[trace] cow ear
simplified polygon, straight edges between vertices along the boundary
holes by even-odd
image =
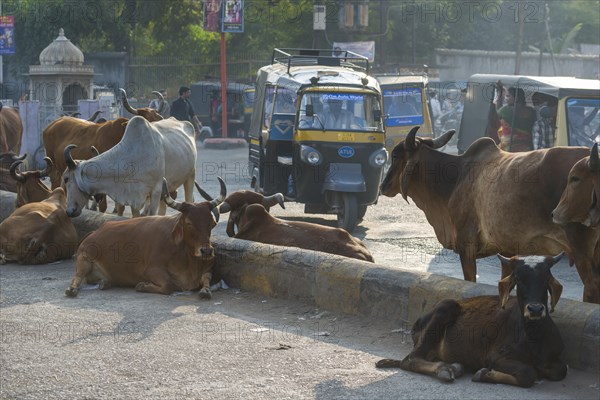
[[[510,275],[503,279],[498,282],[498,287],[499,295],[501,302],[501,308],[504,309],[509,297],[510,293],[516,284],[516,280],[515,275],[511,273]]]
[[[555,305],[557,304],[561,296],[563,289],[563,287],[557,279],[555,279],[551,274],[548,284],[548,292],[550,293],[551,299],[551,307],[550,312],[554,312]]]
[[[183,223],[184,223],[183,219],[183,215],[180,215],[180,216],[177,221],[176,224],[171,233],[171,236],[175,244],[180,244],[183,239]]]

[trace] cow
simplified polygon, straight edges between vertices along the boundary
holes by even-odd
[[[559,203],[552,213],[554,222],[558,224],[562,224],[570,222],[577,222],[598,229],[600,228],[600,161],[598,153],[598,144],[594,144],[590,152],[590,156],[582,159],[575,164],[569,173],[567,184]]]
[[[53,193],[40,179],[47,176],[53,165],[51,160],[48,156],[43,159],[46,163],[46,168],[42,170],[38,170],[22,172],[18,172],[17,169],[23,162],[23,160],[15,161],[11,166],[9,171],[11,176],[16,182],[16,194],[15,207],[18,208],[26,204],[33,202],[40,202],[48,198]]]
[[[10,167],[17,161],[23,160],[26,158],[26,154],[18,156],[13,152],[8,152],[0,154],[0,190],[15,192],[17,191],[16,186],[16,182],[11,176],[10,171]]]
[[[551,213],[556,206],[566,185],[568,172],[575,163],[588,154],[589,149],[584,147],[558,147],[514,154],[500,150],[491,138],[479,138],[460,156],[443,153],[437,150],[448,142],[454,133],[452,129],[436,139],[416,138],[417,126],[392,151],[392,163],[381,185],[381,193],[391,198],[400,193],[408,203],[408,195],[425,214],[441,244],[459,254],[465,280],[476,282],[476,259],[500,253],[506,256],[556,254],[564,250],[568,255],[571,265],[575,264],[584,286],[583,301],[600,303],[600,260],[594,257],[594,250],[600,239],[600,233],[581,224],[571,223],[561,226],[553,223]]]
[[[22,120],[17,109],[9,107],[4,107],[0,101],[0,154],[11,152],[19,155],[20,152],[23,130]]]
[[[91,121],[70,117],[61,117],[50,123],[43,131],[43,141],[46,154],[54,164],[54,170],[50,173],[51,189],[61,186],[61,178],[66,166],[64,158],[64,148],[70,144],[74,144],[79,147],[73,151],[73,157],[80,160],[86,160],[96,156],[91,149],[93,145],[101,154],[116,145],[123,137],[128,120],[122,117],[101,123],[95,123]],[[121,89],[126,107],[130,113],[141,116],[152,122],[163,120],[162,116],[155,109],[147,108],[132,109],[126,101],[126,93]]]
[[[132,216],[137,217],[142,207],[149,200],[144,210],[145,215],[155,215],[160,204],[160,214],[164,215],[166,209],[164,203],[160,202],[162,178],[167,177],[170,193],[183,184],[186,202],[193,202],[193,193],[197,152],[194,137],[194,129],[191,123],[170,118],[152,123],[140,116],[134,116],[128,123],[121,141],[115,146],[90,160],[80,160],[74,161],[71,152],[77,146],[70,144],[64,150],[64,157],[67,167],[62,177],[67,193],[67,214],[72,217],[78,216],[90,197],[97,194],[106,194],[116,202],[130,205],[132,209]]]
[[[56,188],[48,198],[40,202],[29,203],[15,210],[10,216],[0,223],[0,264],[14,261],[23,264],[42,264],[70,258],[76,250],[78,242],[78,235],[72,222],[66,213],[66,196],[63,188]]]
[[[227,197],[219,207],[220,213],[230,213],[226,229],[226,232],[229,237],[234,237],[237,226],[236,222],[239,217],[239,212],[242,208],[244,206],[252,204],[262,204],[268,212],[272,206],[279,204],[281,208],[285,209],[283,194],[279,193],[269,196],[265,196],[262,194],[254,191],[246,190],[238,190]],[[205,194],[201,192],[201,194],[205,199],[210,200]]]
[[[169,197],[166,180],[162,186],[162,200],[180,213],[167,216],[151,216],[125,220],[107,222],[84,239],[79,246],[76,256],[76,272],[65,294],[69,297],[76,297],[82,282],[99,283],[100,289],[106,289],[111,286],[135,287],[136,291],[163,294],[170,294],[176,291],[184,291],[200,289],[199,296],[203,298],[211,298],[210,283],[215,256],[210,240],[211,231],[217,224],[219,217],[218,205],[223,201],[226,195],[226,187],[224,181],[218,177],[221,189],[217,199],[198,203],[178,202]]]
[[[446,299],[437,304],[432,311],[417,320],[412,329],[413,349],[403,360],[383,359],[376,363],[377,368],[397,368],[434,376],[443,381],[450,382],[462,375],[463,371],[476,372],[472,379],[475,382],[500,383],[529,388],[538,380],[543,378],[553,381],[563,380],[567,373],[567,365],[560,359],[564,346],[560,333],[550,316],[562,292],[562,285],[552,276],[551,268],[563,255],[547,257],[541,262],[527,262],[517,257],[507,258],[499,255],[503,268],[509,270],[510,274],[498,283],[499,296],[481,296],[458,300]],[[508,298],[510,293],[515,286],[517,297]],[[551,296],[550,310],[548,308],[548,292]]]
[[[373,257],[363,243],[343,229],[331,227],[300,221],[287,221],[271,216],[262,204],[257,203],[243,206],[234,218],[234,223],[239,229],[234,238],[242,239],[275,245],[293,247],[339,255],[365,261],[374,262]]]

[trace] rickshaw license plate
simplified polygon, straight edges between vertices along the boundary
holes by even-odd
[[[355,134],[353,133],[341,132],[343,133],[338,133],[338,141],[345,141],[343,142],[351,141],[351,142],[355,141]]]

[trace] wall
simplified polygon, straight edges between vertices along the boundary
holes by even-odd
[[[515,52],[486,51],[472,50],[435,49],[436,64],[440,69],[440,81],[466,81],[472,75],[477,73],[486,74],[500,74],[513,75],[515,71]],[[555,54],[554,58],[556,67],[556,73],[554,72],[551,55],[544,53],[540,64],[539,53],[529,52],[523,52],[519,75],[548,76],[570,76],[581,78],[600,79],[600,55],[577,55]]]

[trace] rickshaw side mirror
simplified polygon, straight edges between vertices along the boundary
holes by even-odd
[[[312,104],[307,104],[306,107],[306,116],[311,117],[315,116],[314,115],[314,108]]]
[[[374,120],[378,122],[382,122],[382,115],[381,110],[374,110],[373,112]]]

